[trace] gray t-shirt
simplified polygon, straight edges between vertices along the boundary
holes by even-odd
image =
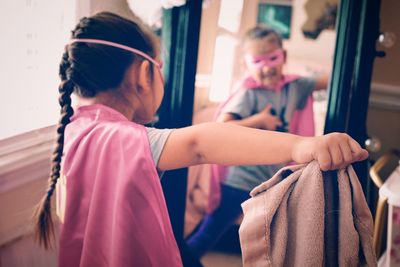
[[[281,118],[283,125],[279,131],[288,131],[290,122],[296,110],[304,108],[308,98],[312,93],[315,87],[315,80],[308,78],[300,78],[285,86],[279,93],[271,90],[259,89],[245,89],[238,91],[236,95],[222,108],[222,113],[232,113],[242,119],[261,112],[269,103],[277,116]],[[256,186],[272,177],[283,165],[258,165],[256,166],[232,166],[228,168],[226,178],[224,183],[230,186],[246,191],[250,191]]]
[[[156,167],[157,167],[160,157],[166,142],[170,134],[173,130],[174,129],[155,129],[157,128],[146,127],[148,139],[149,139],[150,147],[153,160]],[[163,172],[160,172],[157,168],[157,171],[161,179]]]

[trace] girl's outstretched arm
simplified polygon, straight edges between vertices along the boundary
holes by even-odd
[[[225,165],[264,165],[282,163],[293,161],[300,163],[306,163],[314,160],[318,161],[322,170],[335,169],[340,168],[355,161],[362,160],[368,157],[367,151],[361,148],[359,144],[346,134],[334,133],[317,137],[303,137],[292,134],[248,128],[226,123],[206,123],[174,130],[171,134],[165,145],[158,164],[159,170],[168,170],[206,163],[215,163]]]

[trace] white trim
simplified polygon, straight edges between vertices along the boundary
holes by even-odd
[[[369,102],[371,107],[375,107],[387,109],[392,110],[400,111],[400,86],[396,85],[385,84],[379,83],[372,83],[371,85],[371,89]]]

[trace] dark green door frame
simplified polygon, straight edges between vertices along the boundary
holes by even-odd
[[[379,34],[379,28],[380,0],[342,0],[340,4],[337,22],[337,35],[332,76],[329,88],[329,100],[325,128],[325,133],[337,131],[348,133],[363,146],[367,138],[367,129],[366,124],[372,72],[374,59],[377,54],[375,47]],[[369,167],[368,160],[353,165],[358,176],[370,208],[373,212],[375,205],[368,173]],[[338,209],[338,187],[336,179],[330,179],[324,183],[325,195],[325,206]],[[337,247],[337,236],[338,232],[337,223],[338,219],[337,215],[327,217],[325,224],[333,226],[330,230],[325,232],[326,247]],[[326,255],[333,259],[337,259],[337,250],[331,250],[332,255]],[[326,266],[335,266],[333,261]]]
[[[337,33],[332,74],[329,89],[329,100],[326,117],[325,126],[325,133],[333,132],[337,131],[342,132],[346,132],[348,124],[347,121],[349,109],[351,89],[354,68],[360,12],[357,8],[359,5],[358,1],[349,0],[345,0],[340,3],[338,12],[337,25]]]
[[[375,45],[379,35],[379,22],[380,0],[340,0],[337,22],[337,34],[333,70],[329,90],[329,100],[325,128],[325,133],[334,132],[346,132],[363,146],[367,138],[367,131],[366,124],[373,64],[376,54]],[[325,256],[327,260],[324,266],[337,266],[338,222],[338,214],[333,212],[331,216],[327,216],[325,222],[326,227],[325,236],[325,246],[331,248],[329,253]],[[339,206],[338,185],[334,175],[330,172],[324,181],[325,199],[325,209],[330,210],[337,210]],[[373,208],[369,185],[368,160],[353,165],[359,178],[370,207]]]
[[[199,39],[202,5],[202,0],[188,0],[184,6],[177,7],[163,11],[162,41],[163,47],[167,54],[164,60],[165,92],[164,98],[158,114],[159,120],[155,127],[160,128],[181,128],[192,124],[196,67],[197,63]],[[187,180],[187,168],[171,171],[165,173],[161,181],[175,237],[179,247],[184,266],[201,266],[200,262],[191,256],[184,241],[184,218],[186,202]]]
[[[379,24],[380,0],[344,0],[340,1],[337,24],[337,35],[333,69],[329,92],[329,101],[328,105],[325,129],[325,133],[337,131],[348,133],[363,146],[367,137],[367,129],[366,125],[369,97],[372,72],[374,59],[377,54],[375,47],[379,34]],[[368,199],[368,161],[364,161],[353,165],[354,166]]]
[[[371,84],[374,59],[378,54],[376,50],[376,43],[379,37],[380,31],[380,0],[364,0],[361,9],[360,30],[358,38],[357,49],[358,52],[355,59],[355,65],[352,95],[349,113],[348,128],[348,133],[363,145],[368,138],[367,127],[367,119]],[[356,164],[354,166],[364,190],[371,206],[371,180],[369,177],[369,165],[367,160]]]

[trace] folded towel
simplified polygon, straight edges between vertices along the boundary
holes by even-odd
[[[338,171],[337,180],[339,191],[339,210],[326,210],[324,190],[324,174],[320,170],[317,162],[312,162],[306,165],[289,166],[282,169],[269,180],[257,187],[250,193],[252,198],[243,203],[244,218],[239,231],[244,266],[329,266],[330,255],[335,251],[336,262],[341,266],[376,266],[376,260],[372,244],[372,217],[367,205],[360,185],[352,167]],[[334,249],[325,241],[326,231],[327,219],[334,212],[339,213],[338,241]]]

